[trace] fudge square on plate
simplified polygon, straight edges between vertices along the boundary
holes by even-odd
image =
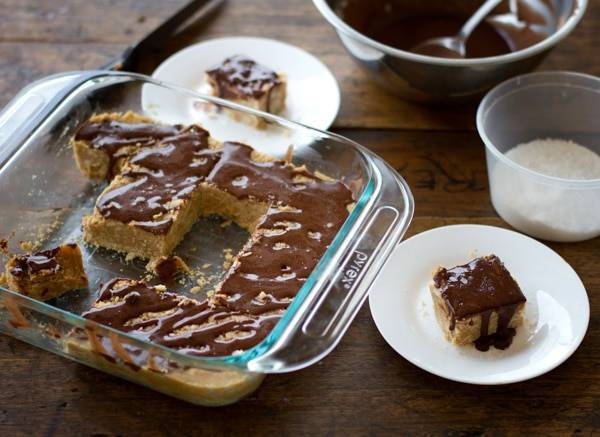
[[[16,255],[10,258],[6,265],[6,276],[8,285],[10,289],[35,299],[45,301],[59,296],[68,291],[87,287],[88,281],[83,265],[81,252],[77,244],[66,244],[55,248],[38,252],[21,255]]]
[[[219,65],[205,72],[205,78],[211,87],[212,93],[214,95],[254,109],[275,114],[281,113],[285,107],[286,91],[287,83],[284,75],[273,71],[249,58],[240,54],[226,59]],[[225,109],[233,118],[259,128],[263,128],[267,125],[262,118],[234,110]]]
[[[450,268],[438,267],[433,274],[433,279],[429,286],[437,319],[448,341],[458,345],[476,344],[477,349],[485,351],[492,345],[499,349],[504,349],[509,346],[515,333],[515,329],[523,323],[526,299],[517,283],[496,254],[474,259],[467,264]]]

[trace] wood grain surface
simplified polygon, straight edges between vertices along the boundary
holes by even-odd
[[[286,435],[309,434],[378,435],[591,435],[600,432],[600,240],[575,244],[549,244],[575,268],[587,288],[591,305],[591,320],[587,336],[575,354],[562,366],[534,380],[507,386],[481,387],[450,382],[426,373],[398,356],[381,338],[365,305],[340,345],[323,361],[303,371],[268,377],[255,394],[233,406],[213,409],[196,407],[45,352],[8,337],[0,335],[0,436],[57,435]],[[323,60],[339,80],[342,90],[342,107],[333,129],[373,149],[405,176],[414,193],[417,207],[409,236],[440,225],[459,223],[482,223],[508,227],[496,214],[490,202],[483,147],[473,127],[475,104],[449,108],[431,108],[405,102],[374,86],[347,55],[336,37],[309,0],[230,0],[207,26],[191,26],[180,36],[166,43],[156,60],[185,45],[217,36],[244,35],[276,38],[303,47]],[[184,2],[180,0],[0,0],[0,105],[5,105],[25,84],[54,72],[98,67],[145,34]],[[577,71],[600,75],[600,1],[592,0],[583,22],[547,59],[541,68]]]

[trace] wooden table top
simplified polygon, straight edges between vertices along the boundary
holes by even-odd
[[[562,366],[534,380],[506,386],[484,387],[455,383],[433,376],[402,359],[388,346],[378,332],[365,305],[339,346],[320,363],[299,372],[268,377],[256,393],[232,406],[215,409],[197,407],[56,356],[5,336],[0,336],[0,364],[2,379],[0,394],[0,435],[70,435],[299,434],[442,434],[446,435],[515,434],[592,434],[600,428],[600,238],[579,244],[549,244],[574,267],[586,286],[591,304],[591,320],[587,336],[575,354]],[[373,149],[402,173],[415,193],[416,213],[408,235],[442,225],[456,223],[481,223],[509,227],[497,216],[490,202],[483,146],[474,129],[475,104],[451,108],[429,108],[403,101],[374,86],[345,52],[332,29],[325,23],[309,0],[230,0],[207,27],[191,27],[184,36],[169,43],[170,50],[216,36],[239,35],[271,37],[297,45],[320,57],[339,80],[342,91],[342,107],[333,129]],[[0,102],[2,106],[28,82],[55,72],[97,67],[143,36],[183,2],[179,0],[44,0],[0,0]],[[571,70],[600,75],[600,2],[592,1],[581,25],[544,61],[541,70]]]

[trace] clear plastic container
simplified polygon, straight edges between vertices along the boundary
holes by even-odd
[[[79,316],[96,298],[100,283],[114,277],[140,278],[144,269],[143,263],[126,263],[112,252],[82,246],[85,266],[90,280],[90,289],[68,293],[53,301],[42,303],[0,287],[0,331],[52,352],[191,402],[204,405],[221,405],[234,402],[256,389],[266,373],[287,372],[305,367],[321,359],[336,346],[360,308],[376,276],[409,225],[413,211],[413,200],[409,189],[401,177],[378,157],[356,143],[334,134],[319,131],[275,117],[135,74],[93,71],[68,73],[50,77],[25,88],[0,115],[0,236],[8,239],[14,251],[21,240],[40,242],[43,249],[63,242],[81,240],[80,222],[82,215],[89,213],[102,186],[95,186],[81,176],[74,163],[69,141],[77,125],[94,113],[132,110],[163,119],[171,117],[181,122],[199,121],[220,140],[252,140],[251,146],[280,157],[284,157],[291,143],[294,147],[293,162],[342,180],[353,190],[357,205],[282,318],[263,342],[242,353],[224,357],[197,357],[183,354],[92,322]],[[175,253],[185,257],[192,266],[206,264],[223,266],[223,247],[241,248],[249,235],[236,226],[221,227],[214,219],[201,219],[203,232],[190,231]],[[268,132],[252,132],[244,125],[237,124],[220,108],[224,107],[261,116],[269,122]],[[160,105],[174,103],[183,112],[175,114]],[[190,293],[191,283],[174,290],[184,294]],[[222,270],[213,272],[217,282]],[[189,295],[200,300],[201,294]]]
[[[518,164],[505,155],[515,146],[537,139],[558,139],[569,140],[600,154],[600,79],[592,76],[569,72],[544,72],[520,76],[504,82],[489,92],[480,104],[477,115],[477,128],[485,145],[491,198],[495,209],[502,218],[518,230],[541,239],[563,242],[583,241],[600,235],[600,179],[565,179],[542,174]],[[564,160],[571,158],[565,153]]]

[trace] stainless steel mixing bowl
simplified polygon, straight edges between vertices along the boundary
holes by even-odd
[[[531,71],[539,64],[553,47],[570,33],[583,17],[588,0],[551,0],[558,14],[557,20],[559,27],[555,32],[539,43],[518,51],[498,56],[468,59],[446,59],[420,55],[389,46],[374,40],[354,29],[340,18],[336,12],[341,0],[313,0],[318,10],[334,28],[343,44],[353,58],[366,68],[373,78],[394,93],[411,100],[452,103],[475,97],[508,78]]]

